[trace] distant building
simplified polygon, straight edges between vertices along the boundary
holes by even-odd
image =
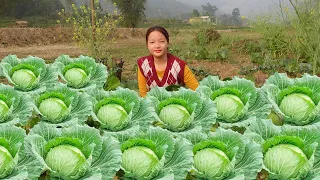
[[[202,22],[212,22],[212,18],[209,16],[200,16],[200,17],[202,20]]]
[[[202,16],[198,17],[194,17],[189,19],[189,23],[191,24],[196,23],[203,23],[201,22],[209,23],[213,22],[211,17],[209,16]]]

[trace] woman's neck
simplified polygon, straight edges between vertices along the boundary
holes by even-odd
[[[164,71],[166,68],[168,59],[167,55],[163,55],[165,56],[158,57],[154,57],[154,61],[155,67],[157,71]]]
[[[167,63],[168,58],[167,55],[164,55],[160,57],[152,57],[154,58],[154,62],[157,64],[162,64]]]

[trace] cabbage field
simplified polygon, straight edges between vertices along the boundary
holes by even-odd
[[[101,179],[174,180],[212,179],[216,180],[291,179],[302,179],[315,180],[320,178],[320,77],[306,74],[298,78],[291,78],[282,73],[275,73],[267,79],[263,86],[257,88],[252,81],[237,77],[222,82],[218,76],[209,76],[202,80],[196,92],[182,87],[176,91],[169,91],[164,88],[154,88],[142,99],[136,91],[119,87],[113,91],[107,91],[103,89],[108,76],[107,67],[84,55],[74,59],[66,55],[61,55],[52,63],[46,64],[44,59],[31,56],[21,59],[12,54],[2,59],[0,66],[0,75],[8,80],[8,84],[0,84],[0,179],[68,179],[97,180]]]

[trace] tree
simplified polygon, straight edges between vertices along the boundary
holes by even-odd
[[[31,8],[35,11],[36,11],[34,15],[41,15],[45,17],[55,17],[57,14],[63,7],[62,2],[61,4],[60,0],[33,0],[35,5],[35,8]]]
[[[72,26],[73,34],[73,39],[76,44],[85,49],[88,50],[88,55],[98,60],[106,59],[110,56],[109,51],[112,43],[109,43],[115,41],[114,37],[116,32],[114,32],[120,17],[113,15],[115,14],[109,13],[104,15],[100,14],[100,10],[99,3],[95,0],[93,8],[86,5],[82,5],[78,7],[74,4],[72,4],[72,12],[68,13],[64,10],[58,13],[61,20],[58,20],[58,23],[64,24],[64,23],[68,24]]]
[[[218,10],[220,10],[215,6],[213,6],[209,3],[205,4],[207,5],[202,5],[202,7],[206,14],[210,16],[215,16],[215,12]]]
[[[56,16],[57,14],[63,7],[60,1],[61,0],[1,0],[0,3],[1,4],[0,9],[0,16],[5,17],[22,18],[28,16],[43,16],[45,17]]]
[[[29,8],[33,9],[32,8],[32,4],[31,6],[30,5],[30,2],[27,1],[29,0],[1,0],[0,3],[0,16],[3,17],[11,17],[15,18],[16,17],[20,15],[18,14],[22,14],[25,15]],[[32,3],[31,1],[31,5]]]
[[[239,8],[235,8],[234,10],[233,8],[232,15],[232,16],[237,17],[241,16],[240,15],[240,12]]]
[[[72,8],[72,4],[75,4],[76,2],[76,0],[61,0],[62,5],[64,6],[66,14],[67,13],[72,13],[73,9]]]
[[[123,25],[126,27],[130,27],[135,28],[138,24],[145,16],[145,8],[146,0],[112,0],[113,3],[117,3],[116,4],[120,11],[123,19]]]
[[[241,26],[242,22],[241,24],[240,12],[239,8],[234,8],[232,12],[232,16],[231,19],[232,25],[237,26]]]
[[[219,23],[224,24],[222,25],[228,26],[229,24],[229,20],[230,20],[232,16],[229,14],[223,14],[219,16]]]
[[[199,11],[195,9],[192,11],[192,17],[199,17],[200,15]]]

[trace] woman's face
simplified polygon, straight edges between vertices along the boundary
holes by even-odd
[[[148,37],[147,47],[151,55],[152,55],[159,58],[165,56],[166,56],[169,43],[168,42],[165,37],[161,32],[157,31],[154,31],[150,33]]]

